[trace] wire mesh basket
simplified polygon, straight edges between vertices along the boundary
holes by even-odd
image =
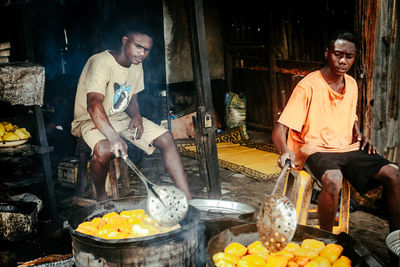
[[[398,230],[391,232],[386,238],[386,244],[390,251],[399,257],[400,257],[400,230]]]

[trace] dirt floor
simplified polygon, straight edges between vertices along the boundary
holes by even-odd
[[[79,207],[72,205],[73,189],[56,184],[56,188],[59,216],[59,222],[52,222],[44,216],[40,216],[37,233],[19,242],[4,242],[0,243],[2,247],[0,254],[0,266],[14,266],[17,261],[22,262],[53,254],[66,254],[71,253],[71,241],[68,231],[61,226]],[[350,214],[350,229],[349,234],[352,238],[360,243],[381,260],[389,265],[389,253],[385,244],[385,238],[389,232],[387,220],[381,215],[379,209],[367,209],[359,207]],[[221,181],[222,197],[238,202],[250,205],[258,209],[265,198],[265,194],[270,193],[276,181],[276,178],[260,181],[235,172],[220,168],[219,176]],[[138,166],[149,179],[156,183],[172,184],[172,181],[164,170],[159,152],[150,156],[145,156],[143,160]],[[189,184],[193,198],[207,198],[206,188],[201,181],[199,176],[197,160],[182,156],[184,166],[187,172]],[[146,192],[139,179],[130,172],[131,186],[131,195],[140,196],[145,196]],[[269,136],[255,132],[249,132],[253,142],[270,143]]]

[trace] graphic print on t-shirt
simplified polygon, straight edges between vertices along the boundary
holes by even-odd
[[[110,114],[115,114],[121,112],[125,110],[129,103],[129,100],[130,86],[126,86],[126,84],[120,85],[118,83],[114,83],[114,92],[115,90],[113,101],[113,105],[110,111]]]

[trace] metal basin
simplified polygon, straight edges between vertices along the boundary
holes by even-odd
[[[352,260],[352,266],[385,266],[384,263],[360,244],[352,239],[349,235],[343,232],[337,235],[315,228],[301,225],[297,225],[296,231],[292,241],[300,244],[305,238],[313,238],[324,242],[325,244],[330,243],[336,243],[341,245],[344,249],[342,254],[348,257]],[[223,231],[217,235],[214,236],[209,240],[207,248],[206,259],[208,266],[215,266],[211,259],[213,255],[224,250],[224,248],[232,242],[238,242],[246,246],[259,239],[257,229],[255,223],[250,223],[232,227]]]
[[[200,211],[200,218],[204,220],[216,219],[221,218],[231,218],[244,220],[246,219],[250,219],[254,216],[255,208],[249,205],[238,202],[220,199],[221,200],[211,199],[193,199],[189,201],[190,205],[196,208]]]

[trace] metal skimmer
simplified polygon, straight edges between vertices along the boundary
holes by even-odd
[[[271,195],[268,195],[258,214],[256,225],[259,236],[262,242],[270,252],[276,252],[281,250],[293,239],[297,224],[297,219],[296,210],[292,202],[287,197],[274,195],[278,186],[281,182],[290,166],[290,162],[288,160],[279,176]]]
[[[143,174],[129,158],[126,158],[125,160],[128,166],[138,175],[141,180],[145,185],[148,197],[147,198],[147,208],[149,215],[161,225],[166,227],[173,226],[179,223],[185,216],[188,210],[188,202],[186,196],[183,191],[174,186],[162,186],[156,185],[148,180]]]

